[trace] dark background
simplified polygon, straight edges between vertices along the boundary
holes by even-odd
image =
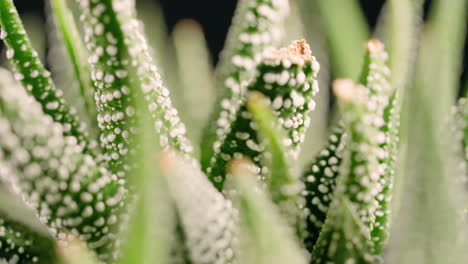
[[[185,18],[192,18],[198,21],[204,29],[210,51],[216,64],[218,54],[223,47],[224,41],[236,4],[237,0],[204,0],[200,1],[188,0],[158,0],[161,3],[169,33],[178,20]],[[360,0],[362,6],[370,25],[374,26],[382,6],[385,0]],[[43,15],[44,3],[45,0],[14,0],[15,3],[20,12],[37,12]],[[468,41],[465,45],[464,67],[463,80],[467,80],[468,74],[467,69],[468,61],[467,57],[468,49]],[[426,12],[431,1],[427,1],[426,8]]]

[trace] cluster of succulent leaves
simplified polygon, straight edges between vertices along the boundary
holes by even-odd
[[[217,69],[210,68],[199,25],[184,20],[174,31],[171,44],[166,38],[161,17],[157,6],[132,0],[47,0],[50,72],[35,49],[12,0],[0,0],[0,36],[5,45],[4,58],[9,64],[0,70],[0,263],[192,263],[197,264],[328,263],[466,263],[467,255],[466,191],[468,152],[468,106],[465,97],[456,103],[468,12],[468,0],[437,0],[432,2],[427,23],[423,24],[423,0],[388,0],[380,16],[374,38],[370,40],[369,30],[356,0],[338,1],[240,0]],[[329,90],[335,94],[332,114],[328,114]],[[336,80],[327,88],[330,71]],[[147,27],[136,16],[151,23]]]

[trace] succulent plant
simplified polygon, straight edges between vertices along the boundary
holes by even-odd
[[[206,58],[189,59],[188,47],[193,44],[197,56],[206,56],[200,28],[196,23],[186,21],[176,28],[174,35],[175,57],[160,43],[168,43],[162,34],[155,42],[146,37],[148,29],[137,17],[138,6],[134,0],[49,0],[47,9],[50,49],[47,63],[41,60],[12,0],[0,0],[0,38],[4,41],[7,68],[0,68],[0,263],[50,263],[55,264],[132,263],[255,264],[288,263],[341,264],[364,263],[463,263],[467,261],[467,180],[468,110],[465,95],[456,104],[463,42],[468,16],[468,0],[433,0],[427,24],[423,24],[423,1],[389,0],[379,20],[376,38],[369,39],[369,31],[357,1],[240,0],[225,45],[214,73],[206,64],[190,73],[191,65],[210,61]],[[329,84],[320,78],[330,72],[337,78],[330,86],[335,96],[330,118],[325,111],[314,111],[317,105],[328,108],[328,102],[319,96],[319,82],[326,93]],[[328,131],[328,140],[310,150],[308,129]],[[317,59],[329,56],[313,46],[324,39],[332,63],[321,67]],[[330,120],[329,127],[315,127],[314,119]],[[210,100],[213,86],[217,89],[213,109],[208,109]],[[176,109],[182,102],[204,110],[187,109]],[[304,35],[302,40],[288,39],[297,33]],[[299,158],[309,161],[303,169]],[[156,26],[163,27],[159,19]]]

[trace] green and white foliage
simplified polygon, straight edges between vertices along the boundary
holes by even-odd
[[[62,91],[66,101],[76,109],[78,114],[82,120],[88,122],[90,135],[94,137],[97,135],[97,115],[96,104],[94,100],[94,89],[92,83],[87,51],[83,41],[80,35],[80,29],[75,20],[72,10],[73,6],[65,0],[53,0],[45,3],[47,4],[46,10],[49,15],[47,17],[47,25],[49,32],[48,36],[49,38],[48,65],[50,65],[52,76],[58,89]]]
[[[333,200],[333,195],[339,173],[339,167],[341,163],[346,133],[345,135],[343,125],[341,122],[334,130],[329,137],[328,141],[324,148],[320,151],[313,162],[308,166],[303,176],[303,180],[305,184],[305,189],[302,193],[305,200],[305,204],[304,213],[306,221],[306,235],[304,241],[305,246],[310,252],[313,249],[326,218],[330,204]]]
[[[271,48],[264,51],[262,61],[257,67],[254,80],[248,86],[247,90],[261,92],[268,98],[281,126],[288,132],[284,143],[286,147],[291,147],[289,154],[293,159],[297,158],[300,150],[299,145],[304,139],[304,135],[310,121],[308,113],[316,107],[312,97],[318,93],[319,88],[315,78],[319,69],[319,64],[312,55],[308,44],[304,40],[294,42],[286,48],[279,49]],[[262,169],[261,159],[263,148],[257,137],[256,125],[247,109],[244,99],[237,113],[236,118],[230,126],[231,130],[222,141],[215,145],[215,153],[211,160],[211,164],[207,171],[210,179],[218,189],[222,189],[225,176],[225,166],[230,159],[248,157],[258,166],[258,174]]]
[[[390,156],[387,138],[397,135],[385,132],[390,130],[394,133],[393,126],[399,125],[385,117],[391,116],[393,104],[390,100],[392,89],[388,81],[389,71],[385,64],[387,56],[382,43],[376,40],[370,40],[367,44],[366,61],[361,79],[367,87],[349,80],[343,79],[334,82],[334,91],[342,105],[343,118],[348,136],[346,140],[346,150],[343,154],[343,161],[340,168],[340,176],[333,197],[335,204],[329,211],[325,225],[313,250],[313,257],[316,263],[326,263],[321,261],[332,260],[361,259],[365,263],[374,263],[377,257],[372,257],[375,253],[379,253],[388,231],[388,220],[389,206],[394,168],[387,166],[392,166],[394,158]],[[353,223],[360,228],[352,233],[347,232],[347,225]],[[341,245],[347,246],[352,251],[335,251]],[[349,220],[345,218],[356,218]]]
[[[284,27],[283,23],[289,9],[288,0],[241,0],[238,4],[228,36],[226,41],[226,45],[221,54],[219,63],[216,70],[217,74],[218,99],[207,127],[204,132],[201,144],[201,163],[204,170],[210,166],[210,159],[217,148],[223,141],[226,136],[231,130],[230,126],[236,117],[237,111],[245,95],[246,87],[255,74],[255,68],[260,61],[262,52],[268,47],[280,44],[282,39]]]
[[[129,218],[128,223],[122,228],[120,237],[122,249],[116,252],[121,253],[120,264],[146,263],[154,263],[165,264],[170,263],[170,249],[174,246],[172,236],[174,232],[175,209],[172,205],[167,184],[163,175],[156,161],[160,149],[158,146],[157,138],[153,136],[154,132],[149,114],[144,114],[145,107],[143,98],[138,98],[135,107],[138,120],[136,129],[133,140],[135,154],[131,156],[131,163],[135,164],[130,172],[129,179],[133,196],[129,195],[132,204],[123,213]]]
[[[180,121],[177,110],[173,108],[169,95],[169,91],[163,84],[157,69],[153,63],[146,40],[143,35],[140,23],[135,17],[135,8],[132,0],[104,1],[77,0],[80,6],[85,33],[85,41],[90,54],[89,61],[92,67],[92,76],[96,92],[95,98],[98,108],[98,120],[101,131],[100,141],[110,168],[114,174],[122,178],[128,168],[125,164],[129,151],[129,136],[134,126],[134,118],[135,110],[132,103],[134,97],[143,94],[149,112],[153,119],[155,129],[159,136],[160,145],[164,148],[171,146],[185,153],[191,152],[192,147],[185,136],[185,127]]]
[[[288,263],[303,264],[307,263],[307,258],[305,253],[297,241],[294,231],[282,217],[278,209],[262,189],[260,182],[257,181],[254,172],[256,166],[249,161],[241,160],[233,160],[229,165],[229,173],[228,182],[229,188],[233,194],[232,197],[234,204],[239,211],[240,221],[240,244],[239,246],[241,263],[248,264],[275,264]]]
[[[456,107],[455,107],[452,119],[453,125],[454,126],[453,131],[455,138],[455,142],[461,146],[462,150],[464,159],[468,162],[468,103],[466,97],[459,99]]]
[[[89,143],[87,137],[87,133],[83,123],[80,122],[75,114],[75,110],[69,108],[62,96],[62,92],[56,89],[54,84],[50,76],[50,72],[46,70],[29,40],[12,0],[2,0],[0,3],[0,23],[2,32],[0,38],[3,39],[7,46],[7,58],[15,68],[15,79],[21,82],[26,89],[40,104],[43,112],[52,117],[54,121],[61,123],[65,130],[66,135],[70,135],[74,136],[79,144],[84,146],[85,150],[94,148],[94,144]]]
[[[333,204],[328,213],[327,219],[320,234],[316,245],[313,250],[313,263],[327,263],[327,261],[336,261],[343,264],[348,259],[362,258],[363,263],[374,263],[368,260],[364,261],[364,256],[371,253],[362,250],[371,247],[370,234],[372,226],[375,221],[375,213],[378,206],[376,199],[377,194],[381,191],[382,187],[380,183],[379,164],[377,153],[379,152],[377,137],[379,130],[373,121],[375,117],[368,108],[371,96],[367,88],[348,79],[335,80],[333,87],[336,95],[341,102],[344,121],[348,136],[346,142],[347,151],[343,152],[343,161],[340,168],[340,176],[334,194]]]
[[[54,241],[52,237],[46,233],[46,234],[29,231],[28,227],[16,221],[13,221],[0,214],[0,263],[16,263],[20,264],[35,263],[44,264],[49,263],[53,263],[57,258],[50,249],[54,246]]]
[[[201,136],[212,110],[209,106],[215,104],[216,92],[214,82],[214,74],[206,41],[201,25],[193,20],[182,20],[176,24],[171,36],[173,40],[177,63],[177,71],[180,82],[180,88],[177,92],[177,98],[179,98],[181,107],[181,117],[186,125],[191,128],[187,132],[190,138],[195,142],[199,143]],[[199,154],[198,148],[201,146],[194,146]]]
[[[264,165],[263,171],[265,171],[266,183],[273,202],[279,206],[281,212],[291,226],[294,226],[297,234],[301,238],[304,234],[304,220],[299,208],[303,208],[303,199],[301,199],[300,194],[303,189],[303,184],[298,174],[292,167],[292,160],[289,154],[291,146],[285,146],[284,142],[289,139],[274,115],[268,100],[259,92],[249,92],[247,100],[247,107],[252,115],[252,118],[257,125],[259,142],[263,145],[266,153],[261,161]]]
[[[366,45],[367,49],[361,82],[369,88],[369,101],[368,110],[373,112],[374,116],[372,117],[374,125],[380,129],[376,141],[379,142],[379,152],[376,153],[379,163],[380,177],[379,181],[382,187],[382,189],[377,197],[378,207],[375,213],[376,218],[371,235],[375,245],[376,254],[380,252],[387,239],[389,230],[389,219],[390,209],[389,204],[392,198],[392,194],[395,171],[397,150],[399,141],[399,128],[400,124],[399,109],[400,104],[398,92],[390,85],[390,71],[387,65],[388,54],[386,52],[382,43],[377,40],[369,40]]]
[[[381,259],[368,253],[372,251],[372,244],[370,241],[370,236],[366,235],[368,230],[360,221],[356,211],[349,200],[345,197],[336,195],[330,207],[328,215],[318,240],[312,252],[312,258],[310,263],[315,264],[342,263],[349,263],[372,264],[381,263]]]
[[[2,180],[8,175],[14,174],[16,172],[1,160],[0,163],[0,263],[6,262],[7,263],[50,263],[57,260],[57,253],[54,249],[55,242],[53,238],[46,228],[35,215],[35,212],[24,203],[19,194],[13,193],[19,191],[12,188],[7,188]]]
[[[468,136],[468,103],[465,95],[449,114],[449,106],[454,105],[466,20],[468,0],[433,0],[422,39],[417,38],[424,0],[388,0],[385,34],[390,56],[379,40],[367,41],[365,56],[359,50],[369,32],[357,0],[341,1],[240,0],[218,65],[213,74],[204,45],[200,27],[184,22],[173,32],[174,41],[168,39],[162,17],[152,22],[155,9],[142,5],[147,33],[156,32],[157,53],[152,52],[136,12],[136,0],[49,0],[48,19],[51,30],[47,50],[52,76],[41,61],[25,30],[12,0],[0,0],[0,37],[4,56],[11,65],[12,72],[0,68],[0,264],[131,264],[135,263],[182,264],[356,264],[400,263],[451,264],[465,263],[468,258],[466,247]],[[295,41],[286,48],[277,48],[292,38],[301,38],[302,32],[308,32],[327,43],[333,66],[325,76],[356,77],[356,70],[363,69],[359,80],[338,79],[333,85],[339,108],[335,118],[327,114],[331,102],[317,96],[319,64],[304,40]],[[315,144],[300,155],[309,125],[309,140]],[[175,108],[163,79],[169,83],[181,112]],[[298,12],[307,19],[303,31]],[[217,100],[209,93],[209,89],[217,89]],[[299,174],[304,159],[311,162]],[[323,46],[314,55],[321,54],[327,60]],[[420,46],[417,57],[411,49]],[[325,78],[320,80],[326,88],[329,81]]]
[[[200,169],[193,161],[185,159],[172,152],[165,154],[161,161],[161,166],[164,172],[167,177],[167,181],[181,220],[185,233],[191,259],[196,264],[223,263],[229,264],[234,263],[239,263],[235,255],[236,245],[238,238],[238,232],[237,228],[238,216],[237,210],[234,209],[230,200],[226,199],[221,193],[217,191]]]
[[[7,176],[4,181],[19,189],[26,202],[35,210],[40,220],[46,225],[54,236],[61,241],[66,241],[70,234],[77,236],[98,252],[103,259],[108,258],[107,252],[112,246],[115,234],[114,229],[118,219],[117,211],[126,192],[121,182],[110,174],[107,169],[95,161],[91,155],[83,151],[84,147],[78,143],[75,137],[65,133],[66,129],[63,124],[53,121],[51,117],[43,113],[40,104],[32,97],[27,95],[23,87],[16,84],[8,72],[0,70],[0,151],[3,161],[18,172]]]

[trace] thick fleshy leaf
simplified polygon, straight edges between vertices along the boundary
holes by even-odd
[[[135,120],[135,109],[133,105],[133,98],[143,93],[147,111],[150,113],[160,146],[164,148],[169,146],[186,153],[192,152],[192,147],[185,136],[186,128],[181,122],[176,109],[172,107],[169,91],[163,84],[157,68],[152,61],[151,55],[139,21],[136,19],[134,1],[128,0],[119,0],[115,1],[105,0],[100,1],[76,0],[79,4],[86,36],[85,41],[90,54],[90,60],[96,94],[95,98],[98,106],[98,121],[101,132],[100,141],[105,157],[113,174],[122,177],[129,168],[127,164],[132,130]]]
[[[339,124],[330,135],[327,143],[307,168],[303,174],[303,180],[305,184],[305,189],[303,193],[305,201],[304,214],[306,218],[306,233],[304,241],[305,246],[311,253],[325,221],[330,204],[333,200],[333,195],[339,173],[339,169],[342,159],[342,154],[346,135],[344,132],[343,124]]]
[[[3,185],[2,178],[6,175],[16,173],[0,160],[0,263],[3,260],[9,263],[19,263],[17,264],[36,263],[42,264],[55,262],[58,258],[54,245],[54,239],[47,229],[39,220],[32,209],[25,205],[19,196],[14,194]]]
[[[79,120],[74,110],[70,109],[64,100],[60,91],[56,89],[54,84],[50,76],[50,72],[46,70],[29,40],[12,0],[2,0],[0,3],[0,23],[2,31],[0,36],[5,42],[7,46],[7,58],[13,64],[15,71],[15,79],[21,82],[26,89],[40,104],[43,112],[52,117],[54,121],[62,124],[65,128],[64,134],[74,136],[79,144],[84,146],[86,151],[95,147],[95,145],[88,143],[87,134],[83,125]]]
[[[57,31],[53,33],[58,34],[58,39],[64,47],[66,51],[64,55],[68,56],[70,62],[74,73],[73,79],[77,81],[79,89],[87,116],[87,118],[91,123],[93,131],[97,129],[97,115],[96,104],[94,98],[94,89],[91,80],[91,74],[89,65],[87,61],[87,52],[81,37],[72,12],[69,8],[66,1],[62,0],[53,0],[50,2],[53,15],[54,24]],[[55,68],[60,67],[65,67],[62,65],[56,65]]]
[[[23,88],[15,83],[8,72],[0,70],[0,152],[5,162],[18,171],[17,178],[14,174],[4,180],[11,185],[18,187],[26,200],[35,210],[41,221],[50,228],[52,234],[61,240],[67,240],[67,233],[71,232],[77,235],[105,259],[114,241],[117,218],[116,211],[122,205],[121,202],[126,190],[119,181],[89,155],[83,152],[83,146],[79,144],[74,136],[64,136],[65,127],[42,112],[40,104],[25,92]]]
[[[319,11],[319,14],[327,41],[331,60],[331,65],[334,72],[334,76],[340,78],[351,78],[353,79],[357,77],[361,68],[362,60],[362,44],[370,37],[369,29],[365,18],[360,6],[359,1],[355,0],[342,1],[338,0],[330,0],[324,1],[320,0],[310,1],[302,0],[298,3],[306,8],[311,5]]]
[[[173,152],[169,152],[164,155],[160,163],[169,185],[170,191],[177,207],[186,238],[191,260],[196,264],[224,263],[228,264],[233,263],[240,263],[235,255],[236,245],[238,238],[237,223],[238,217],[237,212],[232,206],[231,201],[226,199],[210,182],[198,166],[192,160],[188,160]]]
[[[252,172],[255,167],[251,162],[244,160],[234,160],[229,165],[230,174],[228,181],[234,204],[239,210],[240,222],[240,238],[239,255],[243,264],[275,264],[288,263],[303,264],[307,263],[307,258],[305,253],[300,246],[294,234],[294,230],[288,225],[286,220],[282,218],[278,209],[262,189],[261,183],[256,180],[257,176]]]
[[[204,172],[210,166],[210,162],[212,157],[231,129],[231,125],[244,98],[247,84],[255,74],[255,69],[265,48],[280,44],[282,37],[284,20],[289,8],[287,0],[241,0],[238,4],[228,36],[226,40],[226,44],[221,54],[219,63],[216,70],[217,100],[208,124],[203,134],[201,144],[201,162]]]
[[[267,97],[281,126],[288,133],[284,144],[292,149],[288,153],[293,159],[297,159],[300,149],[300,144],[303,140],[310,121],[308,113],[314,109],[315,103],[312,97],[318,93],[318,84],[315,79],[320,66],[311,53],[309,46],[304,40],[294,41],[288,48],[276,49],[269,49],[264,52],[262,60],[256,70],[256,77],[248,87],[248,91],[259,91]],[[237,113],[236,118],[230,126],[231,130],[215,149],[215,155],[211,160],[211,165],[208,169],[208,176],[218,189],[222,190],[225,174],[225,166],[229,160],[240,158],[244,156],[250,158],[258,167],[259,173],[264,164],[261,163],[263,148],[258,139],[256,129],[257,125],[252,119],[244,99]]]
[[[387,262],[419,264],[459,263],[466,262],[467,256],[466,231],[466,220],[462,218],[467,202],[465,184],[459,181],[466,175],[452,148],[456,138],[446,127],[459,87],[458,81],[466,29],[468,0],[453,0],[451,1],[434,1],[429,14],[428,23],[425,27],[421,45],[417,60],[417,68],[412,89],[408,90],[407,107],[403,115],[408,138],[401,144],[407,147],[406,152],[405,175],[402,179],[401,205],[398,216],[394,220]]]
[[[135,166],[129,178],[131,185],[135,187],[134,193],[136,194],[134,205],[129,209],[130,213],[130,217],[129,226],[122,235],[122,242],[123,244],[121,264],[144,263],[154,263],[169,264],[172,236],[175,229],[173,224],[175,219],[174,217],[173,204],[169,197],[168,188],[165,180],[161,172],[157,166],[157,157],[159,150],[158,144],[153,136],[153,129],[151,125],[151,118],[144,114],[144,99],[141,98],[139,103],[135,105],[137,113],[142,113],[137,117],[139,118],[134,140],[136,153],[132,158],[132,163]]]
[[[247,107],[252,114],[252,118],[258,126],[259,140],[265,147],[264,163],[266,170],[266,180],[273,202],[279,205],[281,212],[290,225],[294,226],[298,235],[303,236],[304,222],[298,208],[302,208],[300,197],[300,193],[304,189],[302,183],[299,179],[298,175],[292,168],[292,160],[288,153],[291,146],[284,146],[288,140],[285,132],[280,126],[277,118],[274,116],[273,111],[265,96],[258,92],[252,92],[248,94]]]
[[[211,107],[214,103],[216,95],[214,83],[214,74],[210,56],[206,41],[201,26],[196,21],[190,20],[182,20],[176,25],[172,34],[176,54],[178,74],[180,80],[181,88],[178,98],[182,101],[184,110],[181,115],[190,129],[187,134],[199,145],[202,132],[210,115]]]

